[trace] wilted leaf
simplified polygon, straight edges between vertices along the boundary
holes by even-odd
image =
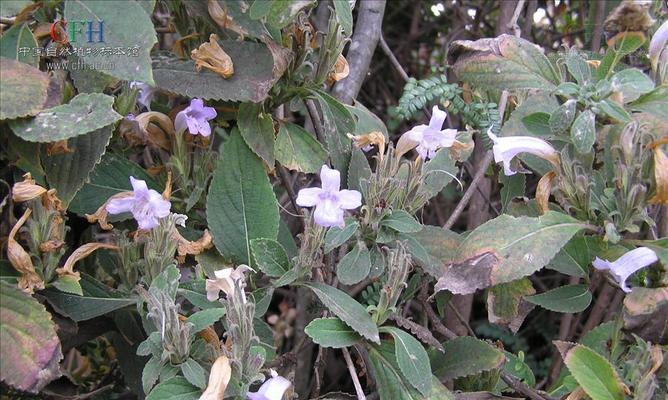
[[[550,260],[574,234],[585,227],[581,222],[564,214],[549,211],[542,216],[537,218],[525,217],[512,217],[508,215],[502,215],[480,226],[468,235],[457,249],[454,261],[446,265],[440,275],[435,290],[437,291],[446,289],[454,293],[461,294],[473,293],[478,289],[512,281],[531,274],[546,265]]]
[[[234,62],[235,74],[228,79],[224,79],[219,75],[207,70],[196,72],[194,62],[190,60],[181,60],[164,53],[157,53],[153,58],[153,72],[156,86],[164,90],[188,97],[196,97],[205,99],[239,101],[261,102],[266,98],[271,88],[284,71],[274,66],[282,60],[275,60],[269,48],[264,44],[246,41],[241,42],[228,40],[219,42],[221,46]]]
[[[0,307],[0,351],[3,355],[0,359],[0,378],[8,384],[20,390],[36,393],[54,379],[61,375],[58,362],[63,358],[60,342],[56,333],[56,327],[45,307],[33,298],[14,287],[4,282],[0,282],[0,296],[2,300]]]
[[[646,340],[650,341],[654,343],[664,344],[668,343],[668,288],[648,288],[636,287],[624,300],[623,317],[625,329],[634,333]]]
[[[277,160],[288,169],[306,173],[316,173],[326,163],[328,156],[327,152],[323,147],[313,136],[313,135],[298,125],[287,122],[280,122],[278,135],[275,144],[275,155]]]
[[[0,57],[0,90],[3,94],[0,98],[0,120],[9,119],[34,115],[41,111],[47,99],[47,92],[49,84],[49,78],[47,74],[30,65],[11,59]]]
[[[523,278],[518,280],[502,284],[496,285],[490,288],[487,297],[487,302],[488,318],[489,322],[506,327],[514,333],[518,331],[525,318],[534,306],[526,302],[524,298],[535,293],[533,286],[528,278]]]
[[[338,318],[329,317],[331,318],[319,318],[312,321],[304,328],[304,332],[316,343],[324,347],[339,348],[351,346],[363,340],[360,335]]]
[[[452,43],[448,52],[448,59],[459,79],[480,87],[512,90],[517,89],[553,90],[559,82],[559,77],[547,58],[535,45],[523,39],[504,34],[497,38],[472,41],[456,41]]]
[[[114,97],[99,93],[80,94],[73,98],[69,103],[48,109],[41,112],[33,119],[28,120],[14,121],[11,124],[12,129],[16,135],[26,140],[34,142],[54,142],[86,134],[103,128],[123,118],[113,109]]]
[[[594,400],[623,400],[628,389],[620,378],[612,365],[603,357],[591,349],[585,346],[561,341],[554,342],[562,356],[566,365],[573,376],[588,395]]]
[[[72,38],[72,45],[78,47],[85,43],[86,48],[93,48],[97,52],[82,58],[80,60],[92,67],[99,64],[114,66],[105,72],[122,80],[145,82],[152,85],[154,81],[151,66],[150,52],[157,41],[157,37],[150,16],[142,7],[138,1],[108,0],[104,1],[90,0],[65,0],[64,18],[72,25],[78,23],[83,25],[86,20],[90,25],[80,30],[80,36]],[[126,54],[119,55],[114,52],[104,52],[99,49],[112,47],[126,50]],[[138,47],[137,56],[131,55],[127,48]],[[98,26],[97,21],[103,21],[103,27]],[[73,25],[71,29],[77,28]]]
[[[574,313],[583,311],[588,307],[592,299],[592,295],[589,291],[586,285],[568,285],[553,289],[537,295],[524,297],[529,302],[535,304],[552,311],[567,313]]]
[[[207,222],[214,238],[214,244],[225,257],[232,258],[240,263],[251,264],[250,240],[258,238],[276,239],[278,232],[279,215],[277,201],[261,160],[246,145],[238,131],[233,131],[232,135],[224,142],[222,152],[209,189],[206,206]]]

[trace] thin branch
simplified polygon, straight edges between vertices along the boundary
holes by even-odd
[[[434,312],[429,303],[424,299],[421,304],[427,315],[434,329],[442,335],[448,339],[453,339],[459,336],[446,327],[441,321],[438,315]]]
[[[476,191],[477,186],[484,177],[486,171],[494,158],[492,150],[487,152],[487,153],[481,163],[480,166],[467,190],[446,222],[443,228],[447,230],[451,229]]]
[[[385,40],[384,36],[381,34],[380,38],[380,42],[381,48],[392,64],[404,81],[409,81],[409,76],[404,69],[395,56]]]
[[[315,104],[314,100],[310,99],[306,99],[305,103],[308,113],[313,125],[318,141],[325,144],[325,136],[323,131],[322,122],[321,117],[320,119],[319,113]]]
[[[288,194],[290,202],[294,209],[296,213],[300,214],[300,209],[296,202],[296,196],[294,190],[292,186],[290,177],[288,172],[286,168],[282,165],[278,165],[277,170],[279,176]]]
[[[501,379],[509,386],[517,392],[533,400],[555,400],[553,397],[548,395],[549,394],[539,392],[518,380],[506,371],[501,371]]]
[[[513,31],[513,32],[516,37],[520,37],[521,33],[521,30],[517,22],[526,0],[519,0],[514,11],[513,15],[511,19],[507,25],[507,28]]]
[[[357,396],[358,400],[366,400],[366,397],[363,391],[353,363],[347,348],[343,347],[342,350],[348,369],[350,375],[353,381]]]

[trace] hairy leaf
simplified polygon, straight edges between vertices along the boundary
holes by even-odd
[[[368,276],[371,266],[370,253],[364,242],[358,242],[351,251],[346,254],[338,263],[336,271],[337,276],[340,282],[346,285],[352,285],[358,283]]]
[[[387,327],[383,331],[391,334],[394,339],[396,360],[400,370],[408,382],[425,396],[429,396],[431,389],[431,367],[427,353],[419,341],[409,334],[397,328]]]
[[[280,122],[278,135],[276,139],[275,148],[276,159],[288,169],[306,173],[317,173],[326,162],[328,157],[328,153],[318,141],[307,131],[298,125],[287,122]]]
[[[0,282],[0,296],[3,300],[0,304],[0,352],[2,356],[0,360],[0,377],[2,381],[20,390],[36,393],[54,379],[60,376],[59,362],[63,358],[60,342],[56,332],[56,327],[52,320],[51,316],[42,305],[33,298],[16,288],[4,282]]]
[[[241,135],[248,146],[253,152],[263,159],[270,169],[273,169],[275,163],[274,148],[275,137],[272,117],[262,111],[262,104],[242,103],[239,107],[239,111],[237,123]]]
[[[273,190],[260,159],[247,147],[238,131],[233,131],[232,135],[225,141],[208,193],[206,211],[208,225],[212,233],[216,247],[224,256],[232,258],[240,263],[251,264],[250,240],[258,238],[276,239],[278,234],[279,213],[278,206]]]
[[[0,40],[0,57],[3,57],[16,60],[20,62],[28,64],[38,68],[39,66],[39,56],[33,54],[32,49],[39,47],[27,23],[22,24],[15,24],[3,34]],[[29,50],[26,55],[18,50],[22,48],[28,48]]]
[[[196,400],[200,398],[201,390],[187,381],[187,379],[183,377],[178,376],[169,379],[160,383],[153,388],[146,398],[146,400],[162,400],[166,399],[175,400]]]
[[[12,129],[16,135],[28,141],[37,142],[54,142],[86,134],[103,128],[123,118],[113,109],[114,97],[99,93],[80,94],[73,98],[69,103],[48,109],[41,112],[33,119],[21,121],[13,121],[11,125]]]
[[[258,268],[270,277],[280,277],[290,270],[291,266],[287,255],[283,247],[279,242],[269,239],[253,239],[251,242],[251,249],[253,257]]]
[[[351,328],[338,318],[331,317],[329,318],[318,318],[313,320],[304,328],[304,332],[316,343],[324,347],[339,348],[351,346],[361,341],[362,337]]]
[[[9,58],[0,57],[0,91],[3,95],[0,98],[0,120],[29,116],[35,115],[41,111],[47,99],[47,92],[49,85],[49,78],[47,74],[32,66]],[[18,132],[16,136],[21,136]]]
[[[444,352],[431,352],[431,363],[434,367],[434,375],[443,380],[447,380],[477,374],[484,371],[488,371],[500,367],[503,363],[506,357],[501,351],[484,341],[468,336],[462,336],[444,343]]]

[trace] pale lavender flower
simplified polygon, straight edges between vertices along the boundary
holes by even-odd
[[[193,135],[201,134],[202,136],[207,137],[211,135],[211,128],[208,121],[214,119],[217,115],[217,113],[213,107],[204,107],[202,99],[193,99],[188,107],[178,113],[175,119],[175,126],[176,132],[180,133],[188,129],[189,133]]]
[[[342,227],[345,225],[344,218],[344,210],[354,209],[361,206],[361,193],[354,190],[340,190],[340,172],[334,169],[330,169],[327,165],[323,165],[321,169],[320,176],[322,188],[306,188],[299,191],[296,202],[300,207],[311,207],[315,206],[314,219],[317,224],[324,227],[329,227],[333,226]]]
[[[421,157],[426,160],[434,157],[438,148],[451,147],[455,142],[457,133],[457,129],[441,129],[447,117],[447,113],[439,109],[437,105],[432,108],[432,115],[428,126],[423,124],[414,127],[403,135],[417,144],[416,150]]]
[[[652,250],[646,247],[640,247],[627,252],[615,261],[611,262],[607,260],[603,260],[597,257],[593,262],[593,266],[599,270],[608,270],[615,279],[624,292],[631,292],[631,290],[627,285],[626,280],[637,271],[650,265],[658,260],[656,253]]]
[[[133,192],[131,196],[113,199],[107,204],[106,209],[109,214],[118,214],[126,212],[131,212],[134,218],[138,223],[140,229],[149,230],[159,225],[159,218],[163,218],[169,215],[171,203],[163,198],[161,194],[152,189],[148,189],[145,181],[137,179],[131,176],[130,181],[133,188]]]
[[[498,137],[492,133],[491,127],[487,133],[494,144],[493,149],[494,158],[496,163],[503,163],[504,172],[506,176],[514,175],[517,172],[511,169],[511,160],[521,153],[530,153],[540,157],[549,161],[554,165],[559,165],[559,153],[547,142],[538,138],[527,136],[520,136]]]
[[[654,34],[650,42],[648,51],[650,59],[653,69],[656,69],[657,64],[661,54],[668,55],[668,50],[667,46],[668,40],[668,21],[665,21]]]
[[[245,280],[245,272],[253,269],[246,265],[242,264],[235,268],[225,268],[214,272],[216,279],[207,279],[205,285],[206,286],[207,298],[210,301],[216,301],[219,297],[219,292],[222,290],[228,297],[234,295],[236,286],[236,282],[241,281],[242,292],[241,293],[243,301],[246,302],[245,292],[243,292],[243,288]]]
[[[287,379],[281,376],[279,376],[275,370],[271,369],[270,373],[272,377],[263,383],[257,392],[247,392],[247,399],[252,400],[281,400],[286,390],[291,386],[291,382]]]
[[[137,102],[148,110],[151,111],[151,103],[156,93],[156,89],[152,87],[145,83],[137,81],[130,82],[130,87],[138,89],[139,91],[137,98]]]

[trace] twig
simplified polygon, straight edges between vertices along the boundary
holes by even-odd
[[[375,1],[364,1],[358,2],[359,7],[351,44],[346,54],[346,58],[348,62],[350,71],[348,77],[336,83],[332,90],[331,94],[340,101],[347,104],[351,104],[353,99],[356,98],[367,75],[373,54],[377,45],[381,32],[382,23],[386,2],[385,0],[377,0]]]
[[[591,43],[591,49],[593,53],[598,53],[600,49],[600,45],[603,31],[603,25],[605,17],[605,12],[606,4],[605,0],[596,0],[593,5],[595,8],[594,25],[594,29],[592,34]]]
[[[427,315],[434,329],[442,335],[448,339],[453,339],[459,336],[442,324],[438,315],[434,312],[429,303],[424,299],[421,304]]]
[[[380,42],[381,48],[392,64],[404,81],[409,81],[409,76],[404,69],[395,56],[385,40],[384,36],[381,34],[380,38]]]
[[[486,171],[494,158],[492,151],[488,151],[481,163],[479,168],[469,186],[461,199],[443,227],[445,229],[449,231],[461,214],[471,198],[476,192],[476,188],[479,183],[484,177]]]
[[[449,302],[448,300],[448,305],[454,312],[456,316],[459,321],[467,330],[470,336],[475,337],[477,337],[475,333],[468,322],[462,315],[457,308],[457,307],[452,304],[452,300],[450,300]]]
[[[314,100],[310,99],[306,99],[305,103],[308,113],[313,125],[318,141],[325,144],[325,137],[322,126],[322,121],[320,118],[319,113],[315,104]]]
[[[519,0],[515,8],[513,15],[511,19],[507,25],[507,28],[513,31],[513,32],[516,37],[520,37],[521,33],[521,29],[517,23],[520,13],[524,6],[526,0]]]
[[[300,210],[296,202],[296,198],[294,190],[291,184],[289,175],[285,167],[281,165],[278,165],[277,170],[280,178],[287,191],[290,201],[296,213],[300,214]]]
[[[545,393],[541,393],[530,387],[522,382],[518,380],[510,374],[505,371],[501,371],[501,379],[509,386],[517,392],[533,400],[556,400],[552,397]]]
[[[363,391],[353,363],[347,348],[343,347],[342,350],[348,369],[350,375],[353,381],[357,396],[358,400],[366,400],[366,397]]]

